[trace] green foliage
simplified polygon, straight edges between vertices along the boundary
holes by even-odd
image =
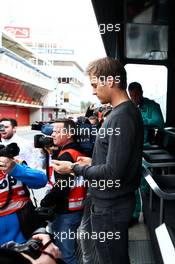
[[[89,102],[81,101],[81,111],[84,112],[87,110],[88,106],[92,104],[92,102],[88,101]]]

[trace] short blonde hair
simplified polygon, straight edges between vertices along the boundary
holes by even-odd
[[[127,86],[126,75],[126,71],[124,67],[120,62],[119,60],[109,57],[103,57],[105,58],[98,59],[90,63],[89,64],[86,70],[86,71],[88,75],[92,74],[96,77],[99,78],[102,76],[106,78],[109,76],[112,76],[115,80],[116,76],[119,76],[120,81],[119,83],[119,87],[124,90],[126,90]]]

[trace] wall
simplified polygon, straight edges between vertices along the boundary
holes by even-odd
[[[19,126],[28,126],[30,123],[30,113],[28,108],[22,107],[12,106],[0,105],[0,118],[6,117],[13,118],[17,120]]]

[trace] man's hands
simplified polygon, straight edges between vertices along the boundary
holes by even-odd
[[[70,167],[74,164],[72,162],[66,161],[52,160],[52,163],[51,164],[54,170],[59,173],[62,174],[70,174],[72,171],[72,167]]]
[[[85,166],[86,165],[90,166],[92,161],[92,159],[88,157],[83,157],[81,156],[77,158],[77,160],[76,164],[77,164],[81,166]]]
[[[83,166],[87,165],[91,165],[91,158],[85,157],[78,157],[77,161],[78,162],[74,163],[67,161],[52,160],[52,165],[54,170],[59,173],[62,174],[70,174],[72,171],[72,165],[75,164]]]
[[[4,171],[5,173],[9,173],[15,165],[16,163],[13,159],[6,157],[1,156],[0,159],[0,170]]]

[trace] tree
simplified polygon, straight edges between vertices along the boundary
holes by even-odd
[[[92,102],[88,101],[89,102],[81,101],[81,112],[86,112],[86,111],[88,107],[88,106],[92,104]]]

